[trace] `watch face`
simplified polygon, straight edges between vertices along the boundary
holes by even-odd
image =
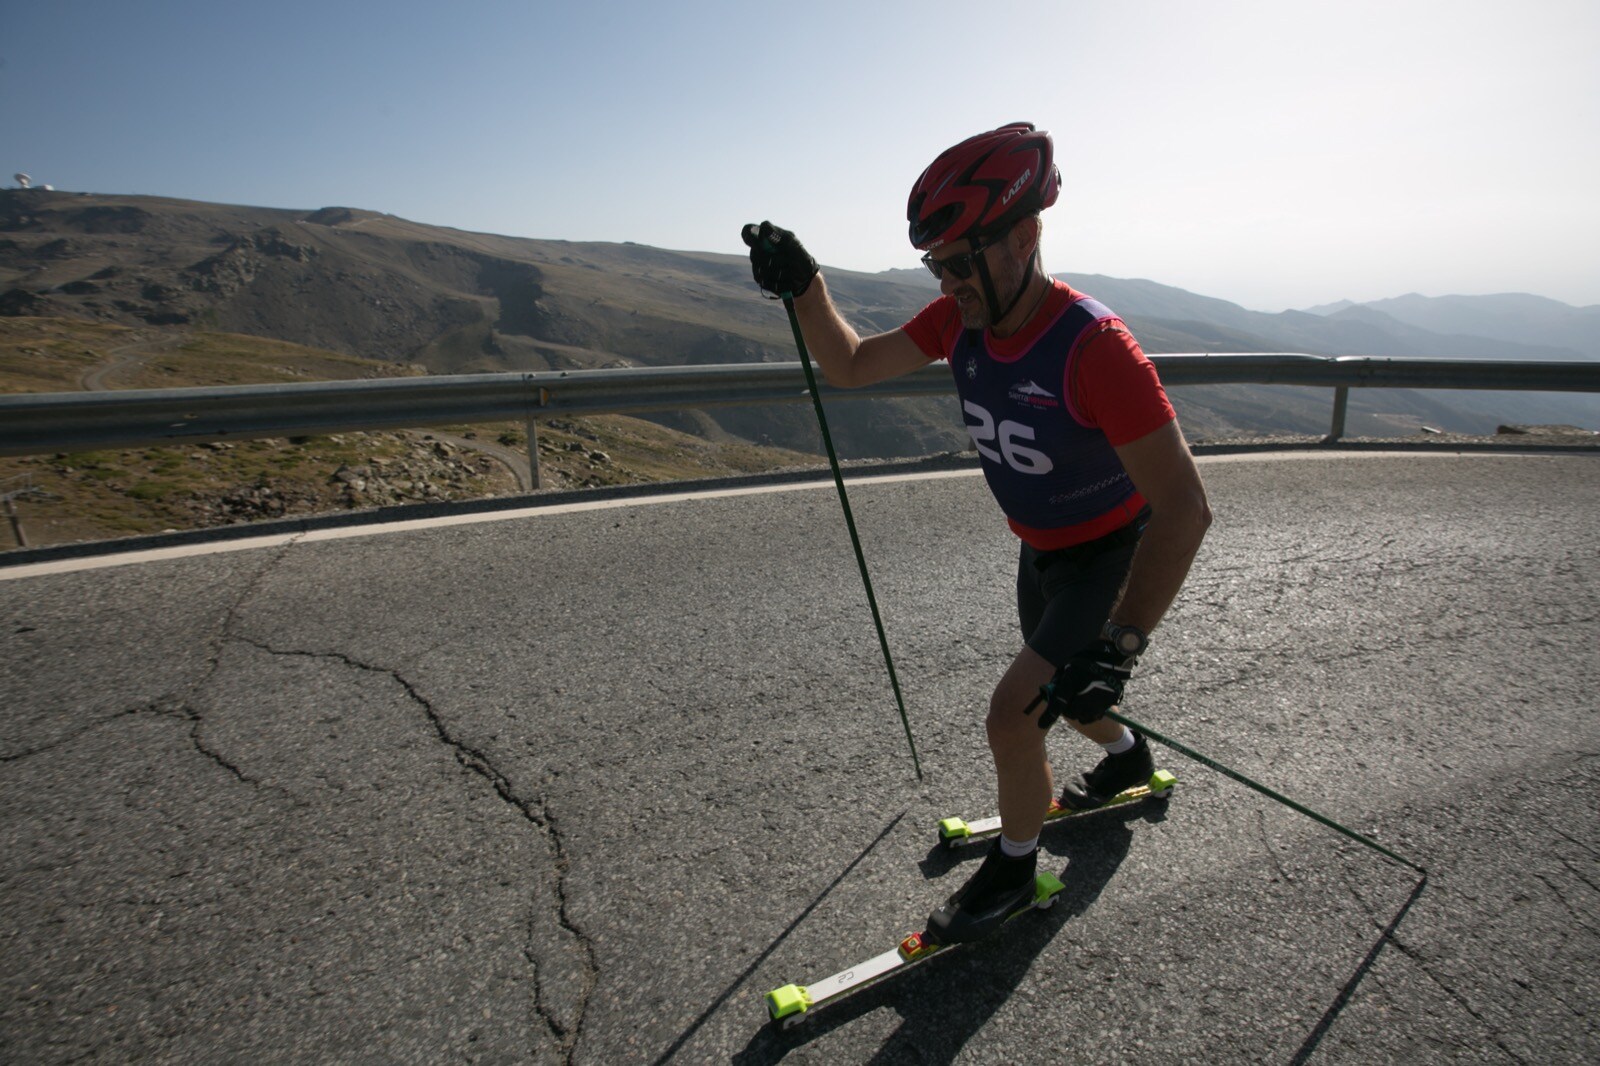
[[[1137,655],[1142,651],[1145,641],[1142,633],[1136,629],[1128,627],[1118,630],[1115,639],[1115,643],[1118,651],[1126,655]]]

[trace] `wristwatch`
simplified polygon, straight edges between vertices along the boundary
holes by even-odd
[[[1102,631],[1102,637],[1113,645],[1117,652],[1130,658],[1136,658],[1144,652],[1148,645],[1148,637],[1144,631],[1133,625],[1120,625],[1107,621]]]

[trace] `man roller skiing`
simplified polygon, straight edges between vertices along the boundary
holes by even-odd
[[[942,153],[914,184],[907,207],[911,242],[939,282],[942,295],[900,328],[862,339],[837,311],[815,262],[793,234],[765,222],[744,229],[756,282],[771,293],[790,294],[807,346],[829,382],[842,387],[864,386],[947,359],[987,483],[1021,544],[1016,589],[1023,644],[993,691],[985,722],[997,774],[1002,834],[969,881],[930,916],[928,932],[945,944],[980,939],[1032,900],[1039,834],[1054,791],[1045,742],[1047,729],[1061,716],[1105,751],[1097,766],[1067,782],[1059,798],[1067,807],[1093,808],[1150,776],[1155,766],[1145,739],[1104,715],[1117,704],[1138,657],[1184,581],[1211,519],[1204,487],[1155,370],[1125,326],[1109,309],[1043,272],[1040,214],[1059,198],[1060,179],[1049,134],[1019,122],[971,137]]]

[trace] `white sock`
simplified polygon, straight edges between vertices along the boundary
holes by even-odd
[[[1030,840],[1019,843],[1011,840],[1002,834],[1000,841],[1000,847],[1003,855],[1013,858],[1024,857],[1035,850],[1039,839],[1037,835]]]
[[[1132,749],[1136,743],[1136,737],[1127,727],[1123,725],[1121,736],[1115,740],[1101,745],[1108,754],[1115,755],[1122,754]]]

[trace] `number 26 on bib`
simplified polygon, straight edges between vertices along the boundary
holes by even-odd
[[[977,449],[986,458],[1026,474],[1043,475],[1053,470],[1053,463],[1047,454],[1018,442],[1035,440],[1035,430],[1022,422],[1003,420],[997,424],[990,412],[968,399],[962,405],[969,419],[967,427]]]

